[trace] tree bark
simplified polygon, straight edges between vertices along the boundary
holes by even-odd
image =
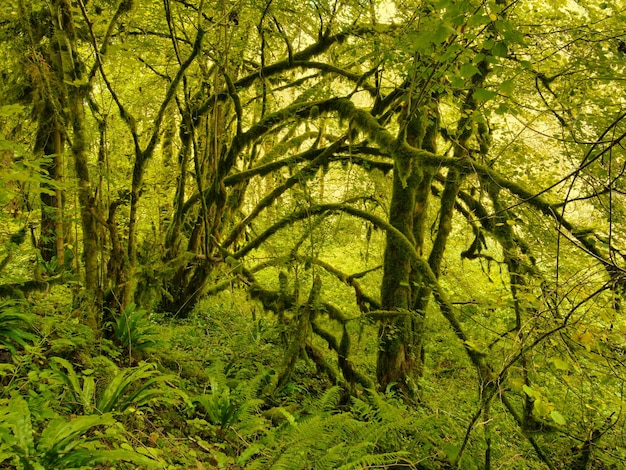
[[[83,258],[85,270],[85,297],[83,305],[83,321],[97,332],[100,332],[100,318],[96,300],[99,298],[98,292],[100,288],[98,251],[99,245],[97,226],[90,209],[94,204],[88,165],[88,154],[86,141],[84,115],[84,100],[89,87],[79,83],[83,77],[82,68],[79,58],[76,33],[70,6],[67,0],[56,0],[57,14],[56,33],[59,39],[64,79],[64,83],[79,84],[68,87],[67,97],[68,107],[68,122],[72,130],[72,144],[71,148],[74,161],[74,166],[78,182],[78,198],[80,207],[83,243]]]
[[[382,390],[394,383],[405,396],[412,398],[416,396],[418,373],[421,369],[420,341],[416,334],[420,330],[419,321],[412,310],[412,261],[404,252],[404,247],[396,237],[387,236],[383,264],[383,276],[381,288],[381,305],[383,310],[396,311],[398,315],[382,320],[379,329],[379,345],[377,361],[377,380]],[[394,171],[391,203],[389,213],[389,223],[396,228],[415,246],[414,221],[416,210],[416,195],[424,176],[418,162],[402,152],[397,151],[394,156]],[[399,138],[416,147],[420,148],[424,136],[421,110],[417,110],[406,124],[407,128]]]
[[[44,98],[40,106],[35,106],[39,109],[38,124],[35,145],[35,154],[43,156],[41,168],[48,174],[50,181],[41,184],[42,191],[40,195],[41,205],[41,220],[40,237],[38,243],[42,259],[48,263],[56,257],[58,269],[64,262],[63,200],[61,191],[58,186],[63,177],[62,162],[62,156],[65,140],[65,134],[61,124],[52,104],[49,99]]]

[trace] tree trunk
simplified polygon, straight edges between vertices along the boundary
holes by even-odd
[[[72,151],[74,159],[75,169],[78,180],[78,195],[81,216],[83,243],[83,258],[85,269],[86,307],[86,323],[95,328],[99,327],[99,321],[96,314],[96,300],[99,296],[98,292],[100,287],[98,254],[99,248],[98,233],[95,220],[91,213],[90,209],[93,205],[86,147],[85,142],[82,102],[79,95],[72,99],[72,117],[73,139]]]
[[[40,196],[41,204],[41,225],[40,236],[38,244],[42,258],[47,264],[56,257],[57,266],[48,265],[48,269],[60,267],[64,262],[64,249],[63,212],[62,194],[58,186],[63,176],[61,156],[65,141],[65,135],[53,106],[45,97],[39,109],[38,124],[35,145],[35,154],[43,156],[42,168],[48,175],[51,181],[42,183]]]
[[[405,256],[403,248],[393,238],[388,236],[384,255],[384,271],[381,292],[381,302],[383,310],[399,312],[395,318],[382,321],[379,330],[379,348],[377,364],[377,377],[379,385],[383,390],[393,382],[406,394],[410,396],[414,395],[415,384],[410,377],[419,359],[413,346],[414,319],[410,310],[411,288],[410,284],[411,264],[410,259]],[[392,198],[390,210],[389,222],[411,240],[415,241],[412,234],[413,214],[415,203],[415,187],[412,182],[413,178],[409,179],[410,184],[404,189],[398,176],[394,173]]]
[[[101,331],[98,304],[100,284],[99,275],[99,242],[96,222],[91,212],[91,208],[94,204],[88,165],[88,155],[85,131],[84,112],[84,99],[88,90],[86,85],[79,85],[67,87],[68,121],[72,130],[72,152],[75,170],[78,181],[78,196],[81,214],[83,245],[83,258],[85,270],[85,298],[83,304],[83,321],[97,332]],[[82,76],[82,65],[79,61],[78,48],[76,42],[76,33],[72,16],[72,9],[67,0],[57,0],[56,5],[58,14],[55,19],[56,33],[58,38],[64,83],[80,83]]]
[[[377,379],[381,389],[385,389],[394,382],[404,395],[410,398],[416,396],[418,373],[421,369],[421,341],[416,335],[420,329],[420,322],[412,310],[412,264],[409,257],[405,255],[403,246],[393,237],[387,236],[384,257],[384,267],[381,291],[381,309],[397,313],[394,317],[382,321],[379,328],[379,347],[377,361]],[[392,195],[389,216],[389,223],[399,230],[415,245],[414,226],[414,219],[416,211],[416,195],[424,176],[417,162],[406,161],[407,156],[398,153],[394,156],[394,169]],[[423,123],[419,110],[407,123],[406,138],[409,144],[420,148],[423,138]]]

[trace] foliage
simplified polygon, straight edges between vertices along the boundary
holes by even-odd
[[[274,429],[257,444],[253,444],[255,457],[245,468],[274,468],[279,469],[330,468],[353,469],[368,467],[391,468],[395,465],[405,465],[410,467],[423,459],[415,455],[419,448],[418,440],[412,440],[408,437],[419,438],[413,434],[417,427],[413,417],[408,416],[406,409],[379,401],[379,405],[356,399],[350,407],[342,411],[338,410],[342,392],[339,387],[329,389],[297,417],[284,409],[277,410],[284,416],[284,424]],[[251,449],[241,457],[242,464],[253,453]]]
[[[78,416],[68,421],[62,418],[51,419],[41,431],[33,428],[29,406],[26,400],[17,394],[8,399],[2,400],[0,411],[0,462],[8,461],[19,470],[42,470],[51,468],[66,469],[91,468],[95,465],[103,463],[130,462],[148,468],[154,468],[160,466],[157,461],[128,448],[107,449],[95,447],[103,438],[103,434],[95,429],[106,427],[115,427],[116,423],[110,414],[98,414]]]
[[[33,315],[23,312],[23,304],[12,300],[2,300],[0,303],[0,344],[7,349],[15,356],[16,352],[15,345],[24,347],[36,339],[35,335],[27,330],[32,329],[34,319]]]
[[[268,372],[261,372],[249,380],[241,379],[237,380],[237,385],[231,390],[225,375],[222,371],[222,365],[219,363],[212,367],[209,376],[210,391],[191,397],[191,401],[195,406],[195,415],[216,429],[216,434],[222,438],[229,434],[234,433],[241,438],[249,438],[266,429],[267,423],[260,415],[260,407],[264,404],[264,400],[258,397],[267,386],[270,379]],[[199,421],[195,421],[196,426]]]
[[[0,295],[24,298],[42,318],[31,322],[16,303],[0,303],[0,341],[12,361],[1,364],[2,397],[27,396],[35,438],[49,420],[108,411],[132,426],[141,442],[182,443],[180,466],[209,465],[303,466],[380,465],[581,468],[618,466],[622,459],[625,268],[626,246],[624,67],[626,36],[624,7],[616,0],[423,1],[253,2],[11,0],[0,5],[0,206]],[[161,398],[173,393],[155,364],[184,376],[187,410]],[[37,324],[44,340],[34,345],[28,323]],[[56,273],[69,270],[77,277],[70,282]],[[150,315],[131,301],[162,313]],[[396,462],[401,447],[412,453]],[[300,433],[309,447],[297,446]],[[393,438],[376,436],[377,427]],[[170,348],[155,347],[167,338]]]
[[[164,345],[164,342],[156,338],[158,334],[154,326],[150,324],[149,316],[147,311],[143,309],[137,308],[135,304],[131,303],[121,312],[115,320],[109,323],[112,328],[115,339],[128,355],[129,360],[132,362],[134,356],[141,353]]]
[[[227,429],[244,419],[248,413],[256,407],[260,405],[263,401],[244,400],[238,403],[238,399],[231,394],[230,388],[226,385],[220,385],[216,380],[211,379],[211,392],[191,398],[193,402],[200,406],[205,419],[211,424],[222,429]]]
[[[171,402],[172,389],[164,384],[173,377],[159,373],[153,364],[145,363],[136,367],[119,370],[105,385],[100,384],[96,387],[93,370],[83,371],[80,376],[69,361],[59,357],[53,357],[51,360],[52,366],[58,377],[64,385],[67,395],[65,401],[84,413],[109,413],[113,412],[122,413],[131,407],[138,408],[144,407],[156,402]]]
[[[65,313],[64,310],[72,308],[66,305],[55,305],[55,300],[49,301],[40,301],[40,311],[46,311],[46,315],[38,318],[38,323],[42,338],[43,345],[51,356],[60,356],[68,358],[78,357],[95,353],[94,347],[96,340],[95,332],[77,318],[76,312]]]

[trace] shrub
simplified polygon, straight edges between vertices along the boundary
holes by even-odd
[[[16,346],[24,347],[37,338],[37,336],[27,330],[32,329],[33,315],[21,311],[21,304],[14,300],[5,300],[0,302],[0,344],[12,354],[16,355]]]
[[[132,363],[134,354],[165,344],[156,338],[158,334],[157,330],[149,324],[148,313],[146,310],[137,308],[135,304],[131,303],[120,314],[115,321],[108,323],[112,328],[116,340],[124,349],[128,351],[128,356]]]
[[[21,396],[15,395],[9,399],[0,401],[0,464],[6,461],[19,470],[73,469],[80,468],[93,468],[95,464],[125,461],[140,465],[144,468],[154,468],[162,465],[159,462],[130,448],[106,449],[106,443],[100,441],[98,434],[92,431],[101,426],[111,427],[117,423],[110,414],[94,414],[79,416],[70,420],[59,418],[50,420],[40,432],[34,429],[28,404]]]

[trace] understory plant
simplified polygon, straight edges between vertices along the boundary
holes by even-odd
[[[0,345],[6,349],[12,354],[16,355],[16,346],[24,347],[36,339],[36,335],[30,332],[32,328],[33,316],[22,311],[20,304],[14,300],[2,300],[0,303]]]
[[[74,404],[75,408],[85,413],[97,412],[101,413],[118,412],[124,412],[132,406],[136,408],[148,405],[153,402],[174,402],[173,395],[185,395],[180,391],[167,385],[168,381],[172,380],[173,376],[161,373],[154,364],[143,363],[135,367],[121,369],[103,386],[97,386],[92,370],[88,370],[78,373],[70,362],[63,358],[53,357],[51,363],[56,375],[64,386],[65,392],[65,401]]]
[[[207,393],[195,396],[192,400],[196,406],[199,415],[203,417],[208,423],[218,429],[218,434],[223,434],[230,428],[239,424],[243,424],[245,428],[256,428],[255,413],[263,403],[263,400],[252,397],[246,393],[241,392],[249,387],[243,381],[234,391],[225,383],[219,381],[211,376],[211,390]]]
[[[340,387],[332,387],[297,416],[283,407],[276,410],[284,419],[282,424],[273,429],[262,439],[253,444],[242,455],[239,462],[249,469],[282,469],[323,468],[348,469],[405,467],[414,468],[419,460],[427,460],[420,456],[420,438],[414,434],[419,424],[401,404],[397,406],[385,402],[372,391],[368,400],[354,399],[351,406],[341,408],[342,391]]]
[[[104,463],[129,462],[145,468],[155,468],[163,465],[150,456],[139,453],[128,444],[117,431],[121,431],[119,425],[110,413],[85,415],[70,419],[59,417],[50,420],[41,429],[37,429],[33,423],[28,403],[23,397],[14,394],[10,399],[0,400],[0,466],[9,465],[19,470],[78,469],[92,468],[96,465]],[[106,427],[109,431],[103,432]]]
[[[248,377],[229,380],[223,370],[222,364],[218,363],[208,370],[209,376],[210,390],[192,397],[191,401],[193,405],[193,419],[189,420],[188,424],[197,430],[200,437],[222,440],[231,444],[230,454],[234,455],[239,453],[250,441],[254,441],[267,430],[269,424],[260,411],[265,401],[259,397],[270,380],[273,371],[263,370],[252,377]]]
[[[150,323],[148,316],[148,312],[144,309],[138,308],[135,303],[130,303],[120,314],[115,320],[109,323],[113,331],[114,337],[119,344],[128,354],[128,358],[132,362],[135,355],[163,344],[164,343],[157,338],[158,332]]]

